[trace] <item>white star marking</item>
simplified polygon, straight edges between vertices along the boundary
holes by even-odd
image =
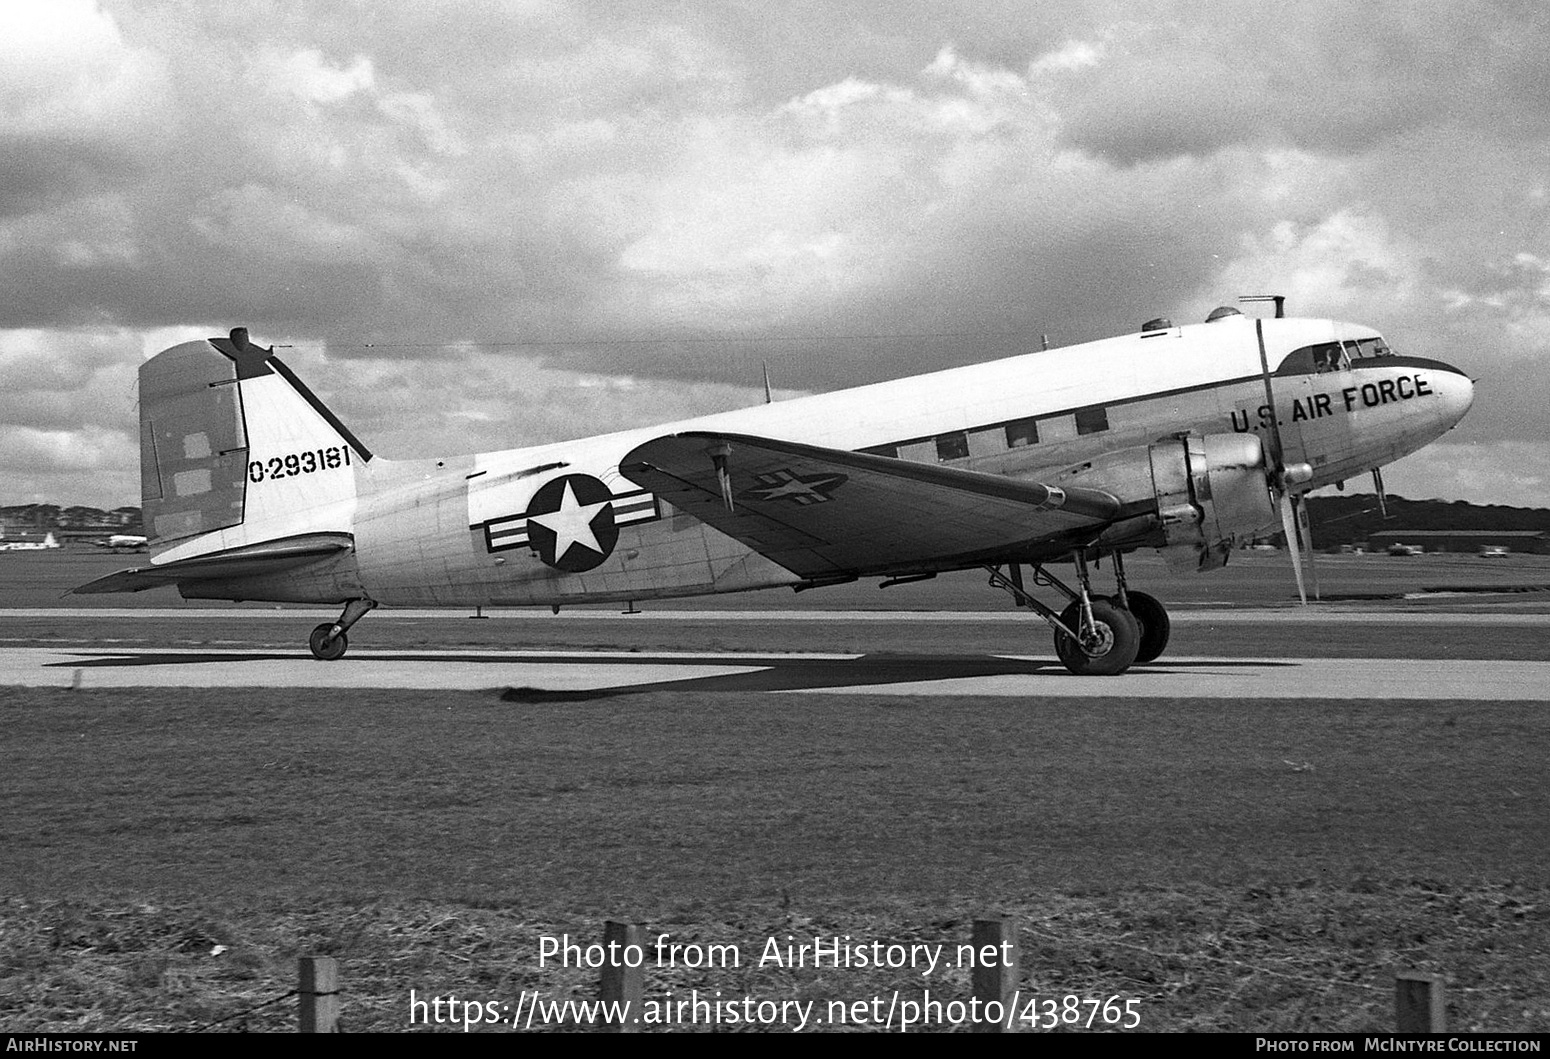
[[[566,481],[560,507],[557,511],[527,517],[530,523],[535,522],[555,533],[556,537],[554,556],[554,562],[559,563],[573,545],[577,544],[603,555],[603,550],[591,528],[590,524],[600,510],[608,505],[608,500],[586,506],[579,504],[572,489],[571,482]]]

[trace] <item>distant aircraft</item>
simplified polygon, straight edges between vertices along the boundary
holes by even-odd
[[[42,541],[6,541],[0,540],[0,551],[30,551],[58,549],[60,546],[52,532],[48,532]]]
[[[1170,623],[1161,602],[1126,585],[1122,555],[1147,546],[1194,570],[1220,568],[1236,545],[1278,525],[1286,532],[1301,593],[1297,525],[1307,521],[1301,493],[1363,473],[1414,451],[1452,428],[1472,404],[1473,380],[1443,362],[1394,354],[1371,327],[1314,319],[1254,319],[1225,306],[1202,324],[1177,327],[1159,319],[1126,336],[642,429],[499,452],[410,461],[376,458],[274,354],[250,342],[247,331],[168,348],[140,368],[143,506],[153,552],[148,564],[93,581],[76,592],[125,592],[175,584],[184,597],[343,604],[338,621],[316,626],[308,644],[319,660],[342,657],[354,622],[377,606],[549,606],[690,596],[783,586],[801,590],[877,577],[885,587],[974,567],[1054,628],[1056,653],[1072,673],[1113,674],[1164,652]],[[1111,596],[1095,591],[1089,571],[1106,557],[1117,580]],[[1049,569],[1070,562],[1072,585]],[[1033,595],[1034,587],[1053,590],[1053,605]]]
[[[132,550],[148,547],[148,538],[142,535],[120,534],[113,534],[103,541],[99,542],[100,546],[113,550],[125,549]]]

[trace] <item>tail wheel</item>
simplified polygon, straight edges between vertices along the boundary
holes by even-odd
[[[1054,642],[1057,655],[1069,671],[1078,675],[1116,675],[1123,672],[1135,661],[1140,644],[1141,633],[1136,619],[1128,612],[1107,599],[1095,598],[1091,600],[1093,620],[1092,630],[1082,630],[1085,634],[1080,642],[1063,632],[1056,632]],[[1072,602],[1061,614],[1061,622],[1072,629],[1080,629],[1081,607],[1079,602]]]
[[[1140,641],[1135,663],[1146,663],[1154,660],[1162,655],[1170,638],[1171,622],[1164,606],[1154,597],[1146,593],[1131,591],[1126,593],[1129,604],[1129,610],[1140,628]]]
[[[345,654],[348,646],[348,640],[345,632],[329,636],[334,626],[331,622],[317,625],[309,637],[309,648],[316,659],[326,661],[336,660]]]

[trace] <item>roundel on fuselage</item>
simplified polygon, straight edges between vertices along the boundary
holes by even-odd
[[[612,492],[601,480],[586,474],[568,474],[553,479],[541,486],[529,503],[526,517],[528,544],[544,564],[566,572],[578,573],[593,569],[603,563],[613,551],[619,536],[612,505]]]

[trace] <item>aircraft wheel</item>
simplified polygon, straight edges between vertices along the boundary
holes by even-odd
[[[1171,634],[1171,622],[1164,606],[1154,597],[1146,593],[1131,591],[1126,593],[1130,604],[1129,610],[1140,628],[1140,641],[1135,663],[1147,663],[1163,655]]]
[[[1091,601],[1094,623],[1093,633],[1087,642],[1081,644],[1061,631],[1055,633],[1055,648],[1057,655],[1069,671],[1078,675],[1116,675],[1125,671],[1135,660],[1141,635],[1137,621],[1132,615],[1107,599],[1095,598]],[[1061,622],[1075,629],[1080,623],[1080,603],[1074,601],[1061,613]]]
[[[309,648],[316,659],[326,661],[336,660],[344,655],[348,646],[348,640],[346,634],[342,632],[331,638],[329,634],[333,627],[333,623],[325,623],[317,626],[309,636]]]

